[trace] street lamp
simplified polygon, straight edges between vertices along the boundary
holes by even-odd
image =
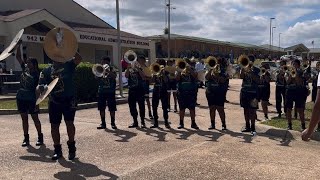
[[[274,18],[270,18],[270,35],[269,48],[269,55],[271,51],[271,32],[272,20],[276,19]]]
[[[272,46],[273,46],[273,37],[274,29],[277,27],[272,27]],[[273,47],[272,47],[272,48],[273,48]]]
[[[281,44],[281,34],[283,33],[279,33],[279,50],[280,52]]]

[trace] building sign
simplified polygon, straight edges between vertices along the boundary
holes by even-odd
[[[102,43],[102,44],[107,43],[117,43],[118,41],[119,40],[115,37],[111,36],[101,36],[91,35],[83,34],[79,34],[80,43],[82,41],[90,41],[95,42],[99,44]],[[150,45],[148,41],[148,40],[143,41],[143,40],[126,39],[122,38],[121,39],[121,44],[131,45],[144,46],[148,46]]]
[[[117,37],[113,36],[104,35],[101,36],[89,34],[85,34],[81,33],[78,37],[78,41],[81,43],[81,42],[86,43],[103,44],[108,45],[117,43],[118,41]],[[129,38],[121,38],[121,44],[126,45],[131,45],[143,47],[149,47],[150,45],[148,40],[140,40]],[[33,35],[28,34],[24,34],[21,39],[25,42],[43,43],[45,38],[45,36]]]
[[[45,36],[34,35],[24,34],[22,37],[22,41],[27,42],[43,43],[45,38]]]

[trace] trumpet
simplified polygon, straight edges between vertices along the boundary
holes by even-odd
[[[97,77],[107,77],[110,71],[110,66],[107,64],[103,65],[99,64],[95,64],[92,68],[92,70],[93,74]]]

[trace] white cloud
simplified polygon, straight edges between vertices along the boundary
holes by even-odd
[[[234,42],[242,42],[256,44],[269,44],[269,24],[271,15],[277,19],[273,21],[273,26],[277,27],[274,34],[274,42],[278,42],[278,36],[279,32],[283,32],[282,45],[289,46],[295,43],[306,42],[306,46],[310,46],[310,40],[320,37],[317,31],[320,26],[319,21],[313,21],[295,22],[300,18],[319,10],[319,0],[222,0],[171,0],[172,6],[177,9],[172,10],[172,21],[171,25],[173,33]],[[125,31],[144,36],[162,34],[165,24],[165,0],[120,0],[121,25],[121,29]],[[115,24],[116,19],[115,4],[115,0],[93,0],[89,1],[85,0],[75,0],[80,4],[109,23]]]

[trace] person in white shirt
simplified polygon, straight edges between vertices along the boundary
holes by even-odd
[[[310,123],[308,128],[303,131],[301,136],[303,141],[309,141],[310,139],[310,138],[314,132],[314,130],[317,125],[320,121],[320,110],[319,112],[320,106],[320,90],[319,92],[320,86],[320,76],[318,76],[318,80],[317,85],[318,88],[317,95],[314,106],[312,112]]]
[[[202,59],[198,59],[200,60],[196,63],[195,68],[196,72],[198,73],[205,70],[205,68],[204,61]],[[201,80],[199,83],[199,87],[202,88],[203,88],[204,84]]]

